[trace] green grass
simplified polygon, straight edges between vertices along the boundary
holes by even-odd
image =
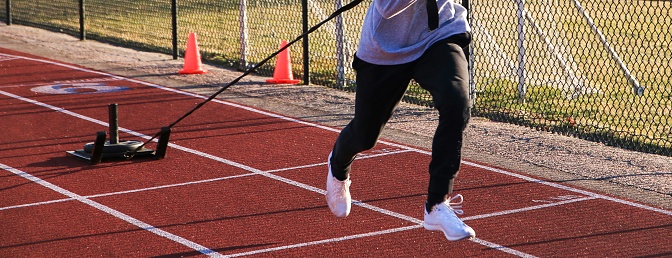
[[[524,103],[519,100],[515,75],[495,76],[503,72],[500,67],[488,65],[489,59],[498,58],[490,49],[476,48],[476,87],[479,92],[476,109],[479,114],[503,121],[509,121],[545,130],[561,132],[622,147],[668,155],[672,155],[672,105],[671,101],[672,49],[672,18],[669,14],[671,9],[669,1],[580,1],[612,47],[635,77],[646,89],[642,96],[633,95],[633,88],[620,68],[574,5],[574,1],[527,0],[526,7],[537,23],[546,29],[547,35],[555,45],[564,47],[567,51],[565,57],[574,61],[575,68],[585,80],[585,85],[595,92],[568,99],[571,94],[560,89],[568,84],[563,79],[562,69],[557,61],[545,54],[549,52],[544,42],[530,26],[526,27],[526,69],[529,76]],[[516,62],[518,53],[517,46],[516,11],[514,2],[479,2],[471,2],[475,6],[474,15],[479,18],[479,24],[488,30],[502,50],[512,61]],[[548,83],[558,78],[561,83]],[[475,35],[476,40],[486,38]]]

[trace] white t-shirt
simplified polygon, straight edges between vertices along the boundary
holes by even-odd
[[[429,31],[426,7],[426,0],[373,0],[364,19],[359,46],[356,54],[359,58],[367,62],[380,65],[391,65],[407,63],[417,59],[434,43],[453,35],[470,31],[467,19],[467,12],[464,7],[449,0],[437,0],[439,12],[439,27],[433,31]]]

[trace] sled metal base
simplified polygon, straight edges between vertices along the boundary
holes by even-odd
[[[105,131],[98,132],[95,142],[86,144],[82,150],[66,151],[66,154],[88,161],[92,165],[98,164],[104,160],[118,160],[123,159],[127,160],[137,157],[148,157],[156,159],[161,159],[165,158],[167,148],[171,131],[170,128],[164,127],[159,135],[157,147],[156,151],[142,147],[136,151],[134,150],[142,143],[134,141],[122,141],[118,143],[105,142],[107,135]],[[133,155],[128,155],[133,152]]]

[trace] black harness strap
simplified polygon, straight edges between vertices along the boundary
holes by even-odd
[[[438,20],[438,6],[436,0],[427,0],[426,7],[426,9],[428,17],[428,26],[430,30],[430,31],[435,29],[438,28],[439,23]]]

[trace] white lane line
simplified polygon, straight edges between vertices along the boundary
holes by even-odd
[[[226,255],[226,257],[237,257],[276,251],[288,249],[343,241],[360,238],[387,234],[420,228],[423,221],[412,218],[408,220],[418,225],[385,230],[355,235],[309,242],[258,250],[230,255]],[[466,217],[462,218],[463,221],[475,220],[517,213],[562,205],[577,202],[598,199],[595,197],[584,197],[552,203],[490,213]],[[257,175],[253,173],[224,177],[212,179],[195,181],[184,183],[167,185],[133,190],[94,195],[82,196],[86,199],[92,198],[137,192],[152,190],[163,189],[171,187],[183,186],[229,179],[255,175]],[[480,239],[477,238],[470,240],[479,244],[508,253],[522,257],[535,257],[524,253],[493,243]],[[36,205],[76,200],[72,198],[63,199],[45,202],[36,203]],[[28,205],[17,205],[21,207],[30,206]],[[295,167],[300,168],[305,166]],[[322,163],[324,166],[326,163]]]
[[[256,250],[247,252],[225,255],[225,257],[239,257],[259,254],[284,250],[299,248],[316,245],[332,243],[355,239],[389,234],[421,228],[424,227],[421,225],[410,226],[397,228],[372,232],[335,238],[321,240],[296,244]],[[469,240],[471,241],[484,246],[520,257],[529,258],[534,258],[535,256],[515,250],[477,238],[474,238]]]
[[[8,166],[4,164],[0,163],[0,168],[7,171],[22,177],[28,180],[76,200],[131,224],[162,237],[166,238],[190,248],[203,254],[213,257],[221,257],[221,254],[201,245],[181,237],[155,227],[149,224],[134,218],[123,213],[74,193],[20,170]]]
[[[501,211],[488,214],[475,215],[462,218],[463,221],[475,220],[480,219],[488,218],[498,216],[513,214],[528,211],[551,207],[558,206],[571,203],[591,200],[598,199],[595,197],[583,197],[581,198],[577,198],[558,202],[539,205],[532,206],[516,209]]]
[[[0,210],[1,211],[19,208],[30,207],[44,205],[50,204],[63,202],[75,200],[76,199],[70,198],[66,198],[62,199],[58,199],[47,201],[38,202],[9,206],[1,207]]]
[[[227,255],[224,257],[236,257],[252,255],[283,250],[298,248],[315,245],[338,242],[343,241],[361,238],[381,235],[404,231],[420,228],[423,227],[420,225],[413,225],[409,226],[397,228],[378,231],[348,236],[315,241],[297,244],[275,247],[273,248],[261,249],[248,252]]]
[[[9,61],[17,59],[19,59],[19,58],[9,55],[11,56],[6,56],[0,57],[0,62],[5,61]]]
[[[306,165],[291,167],[276,169],[271,170],[267,170],[266,172],[271,173],[300,169],[314,167],[319,166],[323,166],[329,164],[326,162],[322,162],[320,163],[310,164]],[[409,150],[401,150],[397,151],[394,151],[377,154],[373,154],[364,156],[359,156],[361,155],[356,156],[356,160],[360,160],[379,157],[384,156],[398,154],[409,152],[411,151]]]
[[[43,83],[31,83],[7,85],[0,86],[0,88],[9,88],[30,87],[37,87],[58,84],[62,84],[85,83],[94,83],[103,82],[116,81],[120,81],[123,79],[119,78],[112,78],[100,77],[98,78],[87,79],[69,80],[62,80],[52,81],[47,83],[41,82]]]
[[[364,237],[388,234],[420,228],[422,228],[422,221],[414,218],[406,219],[418,225],[416,225],[392,229],[342,237],[309,242],[290,245],[258,250],[234,254],[226,255],[228,257],[237,257],[276,251],[294,248],[298,248],[313,245],[337,242]],[[583,197],[559,202],[514,209],[466,217],[461,220],[465,221],[488,218],[505,215],[540,209],[553,207],[571,203],[598,199],[594,197]],[[525,253],[503,246],[477,238],[471,239],[471,240],[471,241],[488,247],[494,249],[521,257],[536,257],[529,254]]]
[[[151,187],[130,190],[113,192],[91,195],[82,196],[88,199],[118,195],[132,193],[155,190],[164,189],[175,187],[191,185],[206,183],[230,179],[257,175],[253,173],[248,173],[246,174],[242,174],[224,177],[193,181],[181,183],[163,185]],[[72,198],[64,198],[55,200],[45,201],[19,205],[0,207],[0,211],[18,208],[36,206],[62,202],[76,200]]]
[[[581,190],[524,176],[510,172],[473,163],[472,162],[462,161],[463,164],[476,167],[482,168],[492,172],[500,173],[516,177],[530,181],[545,184],[554,187],[580,193],[587,192],[587,195],[612,201],[644,209],[663,213],[668,215],[672,215],[672,211],[668,211],[619,199]],[[55,62],[18,56],[13,56],[34,61],[48,63],[73,69],[98,74],[129,81],[184,95],[204,99],[208,97],[196,94],[166,87],[133,79],[122,77],[106,73],[90,70]],[[334,132],[340,132],[340,130],[333,128],[280,115],[225,101],[214,99],[213,102],[222,104],[277,118]],[[386,141],[379,141],[379,143],[425,154],[431,155],[431,152],[426,151]]]
[[[660,213],[672,216],[672,211],[665,210],[636,203],[629,201],[607,196],[595,193],[588,191],[578,189],[542,180],[536,179],[526,176],[507,171],[478,164],[470,162],[463,161],[464,164],[475,167],[487,170],[493,172],[502,174],[532,182],[533,182],[568,191],[577,193],[618,203]]]
[[[533,258],[538,257],[532,255],[515,250],[507,247],[503,246],[490,242],[477,238],[473,238],[475,239],[471,239],[471,241],[488,247],[497,250],[514,255],[520,257],[529,258]]]
[[[3,85],[5,86],[0,86],[0,88],[13,88],[27,86],[34,86],[32,85]]]
[[[323,195],[327,194],[325,190],[283,177],[232,161],[216,156],[175,144],[170,143],[168,146],[189,153],[214,160],[235,167],[282,182],[307,190]],[[29,99],[0,90],[0,94],[4,95],[24,101],[79,118],[84,120],[103,125],[107,125],[107,123],[83,115],[34,100]],[[421,223],[419,220],[412,217],[374,206],[360,202],[362,201],[353,200],[353,205],[355,205],[397,218],[415,223]],[[150,139],[151,137],[138,132],[123,128],[119,128],[119,130],[144,139]]]
[[[102,197],[147,191],[183,186],[219,181],[223,180],[258,175],[254,173],[248,173],[246,174],[242,174],[224,177],[193,181],[181,183],[163,185],[151,187],[122,191],[111,192],[107,193],[83,196],[86,198],[93,198]],[[71,198],[66,198],[60,199],[24,204],[2,207],[0,207],[0,211],[19,208],[36,206],[75,200]],[[273,173],[319,166],[327,165],[327,162],[325,162],[312,164],[265,171],[268,173]],[[356,157],[357,160],[377,157],[408,152],[406,149],[401,151],[395,151],[386,153]]]

